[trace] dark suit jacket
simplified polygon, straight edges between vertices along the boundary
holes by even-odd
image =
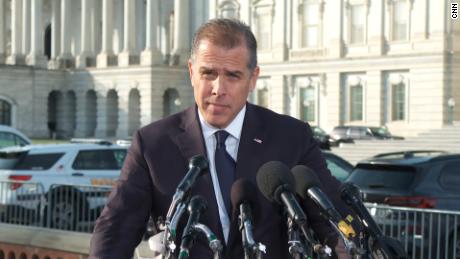
[[[130,258],[135,248],[141,240],[149,215],[165,217],[173,195],[177,186],[187,171],[189,158],[198,154],[206,155],[206,150],[198,118],[196,105],[184,111],[153,123],[142,128],[135,134],[121,173],[120,178],[110,196],[106,206],[97,222],[91,242],[91,258]],[[283,162],[290,167],[300,164],[306,165],[316,172],[323,185],[323,189],[340,209],[338,193],[339,183],[330,173],[308,125],[289,116],[282,115],[248,103],[238,150],[236,172],[237,178],[246,178],[256,184],[256,174],[260,166],[266,162],[275,160]],[[289,258],[285,219],[281,216],[279,206],[272,204],[259,193],[260,203],[258,220],[255,224],[254,239],[267,246],[267,253],[263,258]],[[200,221],[211,228],[220,240],[224,240],[218,212],[217,204],[210,175],[207,173],[198,179],[192,189],[192,195],[199,194],[207,199],[208,208]],[[309,223],[321,240],[329,238],[329,244],[336,242],[328,223],[320,217],[319,211],[312,202],[304,202],[305,210],[309,219]],[[241,235],[237,228],[237,217],[233,215],[228,245],[224,248],[225,258],[243,258],[243,251],[241,243]],[[212,253],[204,241],[198,241],[190,252],[192,258],[212,258]],[[179,239],[175,245],[181,244]],[[261,143],[253,139],[260,139]]]

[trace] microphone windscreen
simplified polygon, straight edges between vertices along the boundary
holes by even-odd
[[[201,170],[202,170],[201,174],[205,171],[203,170],[208,168],[208,161],[206,157],[202,155],[195,155],[189,159],[189,168],[193,167],[197,167]]]
[[[207,203],[205,199],[201,196],[200,195],[196,195],[192,197],[188,205],[188,208],[187,208],[189,212],[190,213],[194,211],[199,212],[200,214],[204,213],[205,210],[207,210]]]
[[[275,201],[280,203],[280,197],[282,190],[287,190],[292,192],[294,189],[295,181],[293,176],[290,172],[289,168],[283,163],[278,161],[271,161],[266,163],[260,167],[257,173],[257,184],[259,189],[264,196],[270,201]]]
[[[294,176],[295,180],[296,193],[304,199],[308,198],[307,197],[307,191],[312,187],[320,187],[320,182],[316,174],[311,169],[304,165],[298,165],[294,167],[293,167],[291,171]]]
[[[231,201],[234,208],[237,208],[241,203],[246,202],[247,202],[252,205],[257,204],[257,190],[254,184],[252,184],[249,180],[242,178],[240,178],[234,182],[231,188]]]

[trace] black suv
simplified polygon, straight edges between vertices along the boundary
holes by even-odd
[[[387,215],[385,221],[392,220],[392,232],[410,236],[409,241],[409,248],[417,249],[420,245],[420,253],[426,253],[430,244],[443,244],[437,249],[431,249],[431,255],[436,258],[448,251],[452,252],[455,248],[456,252],[460,257],[460,205],[460,154],[450,154],[442,151],[420,150],[416,151],[397,152],[381,154],[360,162],[355,167],[347,181],[356,184],[361,190],[365,202],[384,204],[405,208],[400,210],[396,209]],[[426,212],[426,209],[446,210],[455,212]],[[379,218],[382,224],[383,218]]]
[[[380,127],[360,126],[336,126],[329,135],[337,141],[341,141],[346,143],[347,141],[350,142],[350,140],[362,140],[377,139],[384,140],[382,139],[403,140],[404,137],[392,135],[389,131],[385,126]]]

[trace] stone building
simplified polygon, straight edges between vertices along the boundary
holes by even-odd
[[[445,0],[174,0],[0,0],[0,123],[13,125],[33,137],[47,137],[51,128],[60,137],[128,137],[138,127],[168,115],[194,103],[186,65],[193,31],[203,22],[213,17],[230,17],[243,20],[252,27],[258,40],[261,75],[250,101],[328,129],[336,125],[348,124],[385,125],[397,134],[410,134],[434,128],[440,128],[460,120],[460,65],[458,53],[460,46],[460,21],[451,18],[451,0]]]

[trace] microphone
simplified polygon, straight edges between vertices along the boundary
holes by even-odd
[[[304,199],[310,198],[322,211],[324,216],[333,223],[337,226],[338,230],[344,234],[348,238],[357,236],[352,226],[348,223],[343,220],[341,215],[335,208],[333,204],[327,196],[319,187],[321,185],[316,175],[311,169],[306,166],[302,165],[298,165],[291,169],[294,176],[296,184],[296,193]]]
[[[256,258],[259,258],[261,252],[265,253],[265,246],[260,243],[256,244],[253,237],[253,223],[259,216],[258,212],[259,212],[258,206],[257,191],[254,185],[248,180],[241,178],[234,182],[231,188],[231,200],[233,208],[236,208],[237,213],[239,210],[239,229],[242,235],[243,246],[245,254],[245,258],[254,258],[251,255],[255,254]]]
[[[374,241],[374,245],[376,245],[376,249],[380,251],[384,259],[393,258],[405,258],[406,256],[404,251],[398,241],[385,237],[382,232],[369,213],[367,209],[364,205],[362,201],[360,191],[358,187],[352,183],[348,182],[342,185],[341,190],[341,197],[343,201],[353,209],[359,218],[368,233]]]
[[[256,178],[259,189],[268,200],[272,202],[274,201],[279,204],[283,205],[287,210],[289,217],[297,224],[301,226],[306,223],[306,216],[293,194],[295,182],[294,178],[290,172],[289,168],[281,162],[277,161],[270,161],[261,166],[258,171]]]
[[[208,162],[206,158],[202,155],[196,155],[189,159],[189,169],[184,177],[178,185],[175,193],[173,196],[172,202],[167,214],[167,220],[170,220],[175,209],[178,203],[182,201],[185,195],[191,188],[199,176],[203,175],[205,171],[208,167]]]
[[[189,217],[183,233],[180,248],[179,258],[189,258],[189,250],[193,244],[195,236],[195,225],[198,223],[200,216],[204,213],[207,208],[207,204],[205,200],[202,196],[196,195],[191,198],[191,199],[187,208],[189,215]]]

